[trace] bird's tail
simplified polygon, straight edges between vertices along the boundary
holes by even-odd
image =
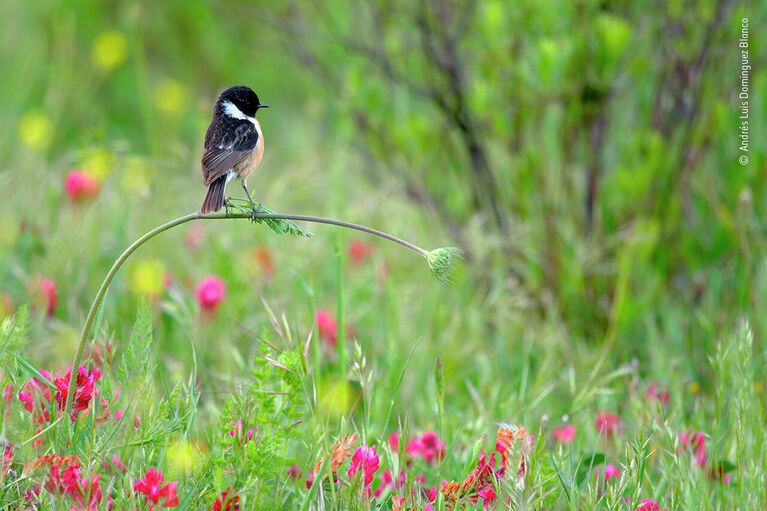
[[[223,205],[226,180],[226,176],[225,174],[212,182],[209,186],[207,194],[201,208],[201,213],[205,214],[206,213],[218,211]]]

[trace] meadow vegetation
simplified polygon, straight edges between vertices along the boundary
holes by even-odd
[[[490,0],[217,2],[0,2],[0,62],[0,419],[0,509],[158,509],[612,510],[767,509],[767,399],[765,395],[767,144],[767,49],[755,33],[767,24],[767,5],[726,0],[667,2]],[[258,113],[266,141],[265,158],[248,183],[258,200],[278,213],[320,215],[375,227],[426,248],[458,246],[466,256],[446,284],[433,278],[422,256],[360,231],[296,222],[314,236],[294,236],[245,219],[187,222],[153,238],[127,260],[98,308],[80,367],[71,365],[92,299],[115,259],[137,238],[154,227],[197,210],[205,197],[198,164],[216,93],[234,84],[249,84],[271,108]],[[747,164],[738,163],[742,18],[750,24],[750,144]],[[242,200],[238,185],[227,192]]]

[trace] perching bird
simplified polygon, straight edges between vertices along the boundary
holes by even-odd
[[[246,179],[261,162],[264,151],[264,141],[259,122],[254,118],[259,108],[268,108],[268,105],[261,104],[255,92],[247,86],[234,86],[221,93],[215,105],[212,120],[205,135],[204,150],[201,162],[203,181],[208,188],[207,195],[201,207],[201,214],[217,211],[223,206],[225,185],[235,177],[239,178],[255,214],[256,209],[247,187]]]

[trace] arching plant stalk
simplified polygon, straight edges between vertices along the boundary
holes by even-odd
[[[120,268],[131,255],[146,242],[158,235],[179,225],[195,220],[250,219],[257,223],[264,223],[277,233],[286,233],[302,236],[312,236],[306,231],[291,222],[299,221],[330,225],[357,230],[394,242],[415,252],[425,258],[434,277],[441,282],[449,281],[452,267],[461,254],[459,249],[452,247],[441,248],[429,251],[407,241],[382,231],[365,226],[339,220],[309,215],[289,214],[277,214],[261,206],[255,214],[243,205],[241,201],[229,199],[229,205],[235,212],[203,214],[198,211],[172,220],[151,230],[133,242],[115,261],[102,282],[88,312],[78,346],[74,357],[64,412],[64,417],[70,416],[73,403],[77,375],[85,345],[89,337],[95,319],[111,283]]]

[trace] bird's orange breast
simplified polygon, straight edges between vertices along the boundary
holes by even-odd
[[[259,126],[257,124],[257,128],[259,136],[256,147],[252,150],[247,158],[243,159],[240,163],[235,166],[235,170],[238,176],[242,178],[247,178],[259,165],[263,157],[264,151],[264,139]]]

